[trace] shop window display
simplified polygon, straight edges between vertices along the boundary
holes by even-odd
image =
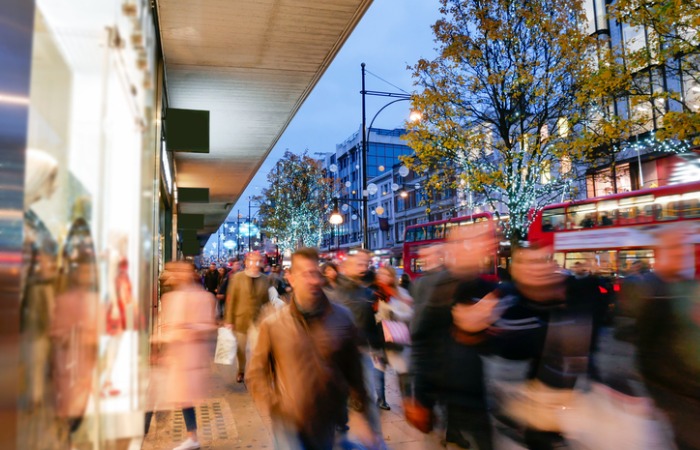
[[[21,306],[21,377],[17,448],[65,449],[122,448],[137,446],[142,436],[148,375],[149,313],[152,309],[155,277],[150,276],[157,264],[152,245],[156,238],[153,211],[159,207],[153,181],[159,149],[154,112],[160,109],[153,87],[157,85],[155,35],[149,1],[135,1],[135,8],[123,9],[121,0],[105,0],[97,3],[36,1],[33,41],[28,132],[26,153],[23,281]]]

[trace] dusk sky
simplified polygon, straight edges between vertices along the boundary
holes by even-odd
[[[396,86],[389,85],[368,73],[366,79],[366,90],[401,92],[396,87],[410,93],[415,90],[411,73],[407,66],[413,65],[421,58],[432,58],[436,53],[431,27],[439,17],[439,0],[375,0],[298,112],[256,175],[231,211],[230,219],[234,220],[238,210],[247,215],[249,195],[258,195],[267,184],[266,176],[287,149],[301,154],[306,148],[311,156],[316,152],[326,153],[335,151],[336,144],[341,143],[359,129],[361,122],[361,63],[365,61],[367,70]],[[409,114],[409,102],[400,102],[390,106],[378,116],[373,126],[384,128],[402,127]],[[366,112],[368,124],[372,117],[388,102],[387,98],[367,96]]]

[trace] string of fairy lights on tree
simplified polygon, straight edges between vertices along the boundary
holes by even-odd
[[[674,139],[669,139],[661,141],[657,139],[655,132],[651,132],[648,137],[638,140],[626,142],[623,146],[623,148],[628,148],[634,151],[641,152],[650,149],[661,152],[668,153],[685,153],[691,150],[691,146],[687,141]]]
[[[287,151],[268,175],[269,188],[265,189],[260,197],[261,203],[260,214],[262,225],[268,235],[276,238],[277,244],[282,252],[292,251],[300,246],[316,247],[320,245],[324,233],[328,231],[329,225],[325,219],[330,213],[333,180],[325,177],[320,162],[308,156],[305,151],[301,156]]]

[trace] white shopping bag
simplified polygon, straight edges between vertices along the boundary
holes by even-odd
[[[225,327],[218,328],[217,342],[214,362],[217,364],[231,365],[234,363],[237,346],[236,338],[231,330]]]
[[[571,448],[575,450],[613,450],[624,449],[647,450],[665,450],[674,448],[666,427],[659,418],[651,399],[644,397],[633,397],[620,393],[609,387],[598,383],[592,383],[591,391],[578,397],[572,408],[560,411],[563,432]]]

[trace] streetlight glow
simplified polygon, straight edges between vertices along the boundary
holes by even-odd
[[[329,219],[329,222],[333,225],[339,225],[343,223],[343,217],[338,211],[334,211],[331,215]]]
[[[331,214],[329,218],[329,223],[333,225],[339,225],[343,223],[343,217],[340,213],[338,209],[338,199],[334,197],[333,202],[333,209]]]
[[[422,119],[422,114],[420,111],[416,110],[411,110],[411,111],[409,115],[409,122],[414,123],[420,122]]]

